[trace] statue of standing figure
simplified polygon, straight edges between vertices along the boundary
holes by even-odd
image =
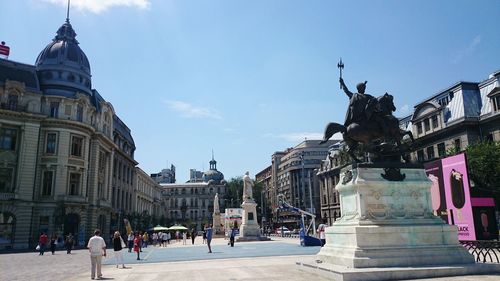
[[[249,172],[247,171],[244,176],[243,179],[243,202],[247,201],[248,200],[253,200],[253,189],[252,191],[253,186],[253,182],[249,176]]]
[[[219,197],[217,192],[214,199],[214,213],[220,213],[219,201]]]

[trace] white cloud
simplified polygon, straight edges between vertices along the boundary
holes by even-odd
[[[307,139],[308,140],[322,140],[323,138],[323,133],[307,132],[295,132],[297,133],[293,133],[277,134],[279,135],[273,134],[265,134],[264,137],[271,138],[277,138],[282,139],[286,141],[295,143],[297,142],[301,142]],[[338,139],[336,140],[342,139],[342,135],[340,133],[336,133],[331,139]]]
[[[182,117],[189,118],[205,118],[218,119],[222,119],[222,117],[217,111],[207,108],[196,106],[186,102],[180,101],[164,101],[168,108],[174,111],[179,113]]]
[[[74,9],[82,11],[89,11],[97,14],[105,11],[113,7],[117,7],[121,6],[132,7],[142,9],[146,9],[151,5],[150,0],[71,0],[71,9]],[[67,7],[67,0],[43,0],[60,6]]]
[[[459,62],[465,57],[470,54],[474,52],[477,47],[481,42],[481,36],[479,35],[477,35],[468,45],[461,49],[457,50],[452,58],[452,62],[454,63],[458,63]]]
[[[409,106],[410,105],[407,104],[403,105],[400,109],[399,107],[398,113],[402,115],[405,115],[409,113]]]

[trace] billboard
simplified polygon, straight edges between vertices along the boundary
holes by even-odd
[[[476,240],[472,209],[469,186],[469,182],[465,154],[463,153],[442,159],[442,168],[444,185],[445,189],[448,212],[448,219],[450,223],[458,227],[458,232],[459,240]]]
[[[441,217],[448,224],[448,214],[447,209],[446,198],[442,173],[442,169],[441,160],[430,162],[424,164],[424,168],[428,178],[431,180],[432,184],[430,192],[431,192],[431,201],[434,215]]]
[[[424,164],[425,171],[429,179],[432,183],[431,190],[431,198],[432,206],[435,215],[440,216],[443,220],[449,224],[456,225],[458,229],[458,238],[460,241],[469,240],[476,240],[476,236],[472,209],[465,153],[460,154]]]

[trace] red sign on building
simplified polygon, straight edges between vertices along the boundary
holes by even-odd
[[[10,51],[10,47],[6,46],[4,41],[2,41],[0,45],[0,55],[10,56],[9,55]]]

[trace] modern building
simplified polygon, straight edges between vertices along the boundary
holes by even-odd
[[[151,178],[152,178],[158,183],[175,183],[176,181],[175,175],[176,169],[174,165],[171,165],[170,169],[164,169],[159,173],[151,174]]]
[[[321,215],[319,185],[316,175],[316,169],[320,168],[322,162],[328,154],[328,148],[339,141],[332,140],[320,145],[318,140],[305,140],[296,146],[283,151],[276,152],[272,156],[271,166],[263,170],[259,176],[259,181],[267,182],[266,201],[271,206],[273,214],[270,220],[271,227],[281,224],[286,224],[293,228],[297,227],[297,218],[296,214],[280,211],[278,209],[277,195],[283,194],[286,201],[290,204],[300,209],[311,212],[319,218]],[[270,179],[266,179],[268,174],[270,174]]]
[[[486,80],[479,82],[458,82],[415,105],[413,114],[401,120],[401,124],[413,132],[414,137],[418,139],[416,152],[411,156],[421,162],[428,161],[445,156],[448,150],[462,151],[469,145],[482,140],[500,141],[500,70],[491,74]]]
[[[167,217],[172,223],[182,223],[191,226],[196,224],[199,230],[202,223],[211,223],[214,209],[214,197],[217,192],[221,201],[219,203],[221,211],[225,209],[226,203],[223,199],[227,192],[227,182],[225,181],[223,173],[217,170],[217,163],[213,158],[210,162],[210,169],[204,172],[201,178],[203,180],[177,184],[160,184],[163,190],[162,192],[163,196],[166,201],[166,206],[168,210]]]
[[[260,215],[262,219],[262,226],[269,226],[269,223],[271,220],[272,213],[267,212],[268,208],[273,206],[271,198],[275,196],[272,179],[272,166],[270,165],[263,170],[259,172],[255,176],[255,182],[262,184],[262,190],[263,194],[254,194],[254,196],[260,196],[264,199],[260,201],[263,202],[263,206],[258,206],[261,212]]]

